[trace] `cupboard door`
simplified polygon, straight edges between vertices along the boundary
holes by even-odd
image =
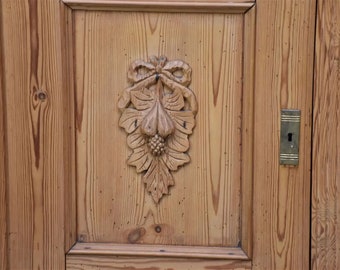
[[[208,269],[308,269],[309,221],[309,190],[312,76],[315,6],[300,0],[216,1],[97,1],[93,0],[35,1],[4,1],[2,5],[3,37],[3,64],[6,140],[5,178],[8,222],[0,228],[7,235],[8,269],[58,269],[66,264],[66,269]],[[299,165],[292,167],[279,165],[280,111],[285,108],[301,109],[300,152]]]

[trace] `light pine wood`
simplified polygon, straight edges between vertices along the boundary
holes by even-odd
[[[311,269],[338,269],[340,266],[340,229],[339,224],[340,210],[340,195],[339,191],[340,179],[340,68],[340,2],[337,0],[318,1],[315,55],[314,84],[313,139],[312,202],[312,237],[311,250],[312,254],[311,263]]]
[[[172,13],[147,13],[131,11],[164,11],[164,1],[158,1],[159,6],[151,7],[151,1],[124,1],[129,12],[118,12],[113,10],[125,10],[115,1],[68,1],[73,11],[60,1],[5,0],[1,2],[2,40],[0,115],[0,131],[5,127],[6,134],[0,134],[0,202],[7,201],[0,206],[0,268],[17,269],[65,269],[96,269],[252,269],[297,269],[309,269],[309,213],[312,79],[315,1],[285,0],[258,0],[255,11],[252,1],[235,1],[205,9],[208,1],[197,1],[196,14],[175,11],[191,11],[194,1],[178,1],[167,7]],[[197,97],[198,109],[195,128],[190,138],[190,163],[174,173],[176,184],[157,206],[147,193],[140,174],[125,162],[131,151],[126,143],[126,133],[119,125],[120,112],[117,103],[123,89],[127,87],[127,68],[134,59],[147,59],[151,55],[165,55],[170,59],[180,59],[190,64],[193,71],[191,88]],[[339,140],[335,129],[337,118],[332,122],[324,116],[338,112],[334,92],[327,88],[330,98],[321,96],[325,88],[317,83],[328,77],[332,85],[339,85],[336,77],[339,72],[336,29],[331,18],[327,23],[328,28],[320,23],[319,46],[324,46],[317,58],[317,64],[332,60],[333,68],[315,76],[316,98],[314,161],[317,165],[312,175],[323,176],[325,165],[337,176],[338,171],[334,160],[339,151],[335,146],[330,153],[317,147]],[[313,268],[337,267],[336,232],[328,233],[336,207],[330,209],[329,200],[336,205],[336,196],[318,182],[314,190],[313,235],[312,264]],[[279,167],[279,111],[286,107],[302,109],[299,167]],[[169,257],[159,257],[161,253],[152,249],[166,246]],[[333,16],[334,6],[328,8],[323,1],[319,7]],[[79,243],[64,257],[76,240],[107,243]],[[235,12],[247,14],[202,14],[201,12]],[[338,178],[328,174],[330,186],[334,187]],[[194,257],[229,258],[231,260],[200,259]],[[320,34],[328,36],[332,32],[334,44]],[[322,131],[328,129],[334,131],[330,138]],[[91,9],[111,9],[111,12],[89,11]],[[324,192],[325,204],[317,197]],[[332,54],[326,54],[327,48],[332,48]],[[8,241],[3,236],[7,229]]]
[[[3,105],[4,103],[1,96],[0,98],[0,155],[0,269],[6,269],[7,261],[7,232],[7,204],[6,199],[7,201],[6,182],[5,155],[6,151],[5,146],[5,128],[3,118],[4,120],[4,113],[5,111]]]
[[[217,246],[237,246],[241,240],[240,229],[241,200],[240,196],[241,148],[242,74],[243,30],[243,16],[239,15],[154,13],[75,11],[75,47],[77,154],[78,240],[86,242],[138,243]],[[172,174],[176,182],[169,196],[162,197],[162,201],[158,207],[144,190],[144,185],[140,174],[136,174],[136,170],[125,163],[131,152],[126,143],[126,136],[124,130],[118,126],[120,114],[117,105],[122,90],[127,87],[127,71],[130,63],[136,59],[147,59],[152,55],[165,55],[172,60],[180,59],[192,66],[192,82],[190,86],[197,98],[198,104],[197,124],[190,138],[190,163]]]
[[[127,11],[141,11],[164,12],[193,12],[216,13],[244,13],[255,4],[255,0],[234,0],[230,1],[220,0],[211,1],[203,0],[185,0],[171,1],[157,0],[153,1],[137,0],[61,0],[73,9],[90,10],[104,10]]]
[[[5,122],[6,118],[5,95],[3,77],[4,66],[3,65],[3,56],[0,52],[0,113],[0,269],[6,269],[7,267],[7,219],[7,193],[6,188],[7,184],[6,179],[6,140],[5,136],[6,132],[6,127]],[[0,31],[0,51],[2,53],[3,42],[3,38],[2,31]],[[2,3],[0,3],[0,11],[2,7]]]
[[[309,257],[310,187],[312,94],[313,74],[313,51],[314,37],[315,1],[285,0],[257,0],[256,5],[257,12],[256,23],[256,54],[255,75],[254,168],[254,228],[253,269],[309,269]],[[280,111],[283,108],[301,109],[300,152],[300,161],[297,167],[279,166]]]
[[[192,70],[188,64],[180,60],[170,61],[164,56],[151,56],[148,62],[137,60],[131,63],[128,73],[132,86],[123,90],[117,105],[122,112],[119,122],[119,126],[125,129],[128,134],[127,139],[127,144],[133,151],[126,162],[130,165],[135,166],[138,173],[144,172],[143,179],[147,190],[151,195],[156,204],[164,195],[169,193],[169,187],[175,184],[171,171],[176,171],[185,164],[190,162],[190,156],[186,153],[189,149],[189,142],[188,137],[192,132],[195,125],[195,115],[197,111],[197,102],[194,92],[188,86],[191,82],[191,76]]]
[[[243,67],[243,81],[242,126],[242,144],[241,148],[242,152],[241,183],[241,196],[242,200],[241,221],[241,229],[242,237],[241,244],[242,248],[250,258],[252,257],[253,235],[253,219],[252,215],[253,209],[253,176],[254,170],[253,166],[254,132],[254,83],[255,51],[255,41],[256,9],[254,7],[245,14],[244,21],[244,44]]]
[[[64,200],[69,188],[73,167],[71,161],[71,139],[72,124],[69,104],[73,103],[71,97],[72,92],[67,82],[68,78],[67,60],[65,59],[67,47],[70,43],[65,40],[67,26],[65,5],[58,1],[38,1],[4,0],[2,4],[1,12],[3,35],[3,67],[4,93],[6,104],[7,179],[7,206],[8,244],[7,249],[8,269],[63,269],[65,265],[65,251],[70,248],[70,243],[75,240],[67,220],[75,216],[71,206],[67,206],[67,213],[64,212]]]
[[[173,269],[180,270],[204,270],[208,269],[215,270],[240,270],[251,269],[251,261],[223,260],[214,260],[174,258],[158,258],[142,257],[138,258],[134,257],[86,255],[86,257],[81,255],[67,255],[66,264],[66,270],[80,270],[115,269],[128,270],[132,269],[137,270],[154,270],[152,269],[167,270]]]
[[[73,33],[73,15],[72,10],[61,4],[61,28],[62,34],[61,38],[62,44],[62,62],[63,82],[64,86],[63,93],[64,97],[63,102],[64,121],[63,136],[65,152],[63,157],[65,177],[62,182],[64,184],[63,195],[64,211],[65,253],[73,246],[76,240],[76,192],[76,160],[75,137],[75,101],[74,84],[75,80],[74,75],[74,61],[73,57],[74,53],[73,48],[74,44]]]
[[[237,248],[213,247],[210,248],[204,247],[180,246],[176,245],[173,246],[169,245],[140,245],[100,243],[77,243],[68,253],[68,255],[118,255],[141,256],[168,257],[200,258],[219,259],[243,260],[247,260],[248,258],[241,248],[235,247]]]

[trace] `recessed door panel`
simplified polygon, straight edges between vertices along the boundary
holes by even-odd
[[[235,247],[240,243],[241,181],[242,100],[243,92],[242,82],[243,60],[243,14],[206,14],[92,11],[75,11],[75,25],[76,123],[77,172],[78,240],[82,242],[91,242],[215,246],[224,246]],[[168,61],[179,60],[188,64],[193,72],[189,87],[196,97],[198,108],[192,133],[189,137],[190,147],[184,154],[190,157],[190,161],[183,165],[179,170],[171,172],[174,180],[174,185],[169,188],[169,194],[164,194],[159,202],[155,202],[143,183],[143,173],[137,173],[136,168],[128,165],[127,161],[132,152],[127,143],[127,135],[119,125],[121,113],[118,107],[118,102],[124,90],[132,85],[127,76],[131,63],[139,59],[148,62],[151,56],[165,56]]]

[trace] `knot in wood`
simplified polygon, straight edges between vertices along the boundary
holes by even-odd
[[[154,156],[158,156],[162,155],[165,151],[165,142],[164,138],[163,138],[157,134],[152,137],[149,137],[148,141],[148,145],[150,148],[151,152]]]

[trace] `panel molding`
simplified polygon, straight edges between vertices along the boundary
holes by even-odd
[[[239,246],[251,242],[246,233],[241,232],[240,215],[251,215],[251,210],[241,210],[240,184],[241,174],[242,99],[242,74],[243,26],[244,16],[240,14],[231,16],[215,15],[217,21],[212,21],[213,16],[197,14],[162,14],[161,16],[175,16],[177,23],[192,20],[192,25],[203,21],[201,17],[206,17],[213,27],[202,28],[207,34],[204,48],[209,51],[214,65],[225,78],[218,82],[218,76],[213,76],[201,65],[195,67],[196,77],[195,93],[201,93],[202,103],[200,113],[205,117],[198,129],[200,135],[192,140],[192,157],[199,157],[203,152],[213,160],[208,162],[208,158],[192,158],[190,165],[177,172],[181,173],[193,164],[212,172],[208,182],[205,170],[193,170],[192,179],[199,179],[199,185],[195,186],[181,181],[176,182],[177,191],[171,194],[171,200],[165,197],[161,207],[157,208],[151,198],[140,191],[145,189],[141,181],[127,181],[117,185],[119,178],[111,179],[113,172],[133,180],[136,174],[135,169],[129,166],[125,172],[126,160],[120,157],[127,156],[129,150],[125,144],[126,140],[124,130],[120,130],[113,126],[109,133],[106,128],[94,135],[88,131],[96,130],[90,120],[103,121],[97,127],[106,123],[100,115],[103,111],[95,108],[103,108],[99,104],[105,104],[107,98],[100,98],[110,96],[114,93],[111,87],[113,81],[119,86],[120,91],[126,87],[125,68],[121,69],[116,77],[112,79],[103,72],[102,65],[107,70],[114,70],[114,64],[103,65],[100,61],[107,61],[107,47],[109,43],[106,37],[113,33],[123,38],[122,33],[113,29],[110,24],[114,18],[122,30],[127,26],[121,22],[125,20],[129,25],[139,25],[141,13],[133,14],[138,20],[132,24],[134,17],[126,21],[127,13],[113,12],[110,18],[110,12],[101,12],[103,17],[97,16],[96,12],[75,11],[75,25],[76,53],[75,60],[77,84],[76,90],[78,173],[78,237],[83,242],[97,242],[165,244],[171,244],[207,246]],[[92,191],[97,192],[105,188],[105,197],[97,202],[111,210],[111,198],[115,199],[116,208],[107,215],[85,215],[87,209],[92,206],[92,202],[88,199]],[[107,146],[94,145],[88,138],[92,136],[113,140],[104,134],[114,134],[123,143],[122,148],[114,146],[107,152]],[[203,54],[199,46],[185,45],[190,47],[186,61],[191,64],[195,61],[192,51],[197,51],[202,63],[210,61],[207,53]],[[106,92],[97,93],[90,99],[87,94],[91,87],[83,87],[87,81],[96,82],[96,87]],[[175,35],[172,39],[172,48],[166,50],[170,60],[181,56],[174,45]],[[201,220],[194,225],[182,219],[175,220],[173,216],[181,211],[189,216],[189,220]],[[85,20],[98,27],[92,29],[91,38],[85,39],[85,34],[89,35],[83,24]],[[91,229],[103,222],[109,226],[99,229],[108,233],[94,233]],[[207,129],[211,130],[215,140],[223,142],[219,144],[209,144]],[[115,108],[108,113],[110,121],[119,122]],[[159,36],[156,31],[150,48],[157,49]],[[83,45],[86,40],[94,40],[90,45],[94,48],[100,48],[97,55],[92,47],[87,48]],[[83,55],[91,56],[92,68],[83,62]],[[131,61],[123,55],[118,60],[128,66]],[[89,171],[96,171],[100,182],[90,177]],[[222,95],[225,88],[238,89],[227,95]],[[199,90],[210,86],[215,79],[214,85],[210,92]],[[92,153],[86,161],[86,149],[94,149]],[[249,191],[252,185],[245,182],[242,186]],[[184,172],[179,179],[185,179],[191,174]],[[249,204],[250,196],[244,195],[244,203]],[[249,228],[251,220],[246,218],[243,222]],[[198,150],[203,141],[208,145],[202,150]],[[212,52],[212,48],[219,48],[220,44],[225,49]],[[94,168],[89,160],[97,156]],[[124,230],[114,224],[128,224]],[[101,153],[117,153],[104,158]],[[162,226],[162,234],[157,233],[157,225]],[[227,37],[234,32],[234,38],[228,41]],[[129,43],[137,44],[144,43],[130,40]],[[132,201],[134,206],[132,212],[129,206]],[[196,39],[201,38],[201,33],[197,33]],[[184,203],[181,199],[190,196]],[[196,191],[189,193],[188,187]],[[186,31],[178,33],[183,37]],[[140,45],[134,45],[134,51]],[[203,80],[203,75],[210,79]],[[183,15],[183,21],[178,17]],[[98,35],[100,29],[102,37]]]
[[[171,257],[194,258],[224,259],[239,260],[249,260],[249,258],[241,248],[237,247],[217,247],[195,246],[181,246],[159,245],[139,245],[102,243],[76,243],[68,253],[68,255],[114,255],[137,256]]]
[[[194,13],[192,12],[215,13],[244,13],[256,4],[254,0],[238,0],[230,1],[216,0],[212,2],[210,1],[192,1],[188,0],[168,1],[159,1],[127,0],[129,1],[117,0],[61,0],[67,5],[73,9],[88,10],[104,10],[127,11],[140,11],[163,12],[187,12]]]
[[[61,20],[62,24],[61,27],[63,35],[62,38],[62,45],[65,49],[63,51],[62,63],[63,67],[62,72],[63,80],[66,88],[64,102],[64,118],[65,126],[63,132],[64,142],[67,147],[68,151],[64,151],[64,170],[66,176],[64,182],[64,215],[65,237],[65,241],[64,245],[65,253],[73,246],[76,241],[76,180],[75,182],[76,177],[75,128],[74,124],[75,120],[74,109],[75,105],[74,94],[74,72],[73,68],[74,62],[73,58],[74,52],[73,27],[73,10],[62,3],[61,16]]]
[[[235,260],[225,260],[190,258],[171,258],[149,257],[117,256],[86,255],[85,255],[66,255],[66,269],[71,270],[77,270],[81,269],[85,270],[110,269],[115,270],[119,269],[123,270],[140,269],[186,269],[205,270],[209,269],[242,270],[251,269],[252,266],[251,261]]]
[[[252,257],[253,233],[252,229],[253,223],[252,209],[253,207],[253,165],[254,143],[254,86],[255,78],[254,74],[255,58],[255,43],[256,9],[256,5],[244,15],[244,32],[243,73],[242,122],[242,144],[241,153],[243,161],[241,167],[241,192],[242,196],[241,201],[242,205],[241,218],[241,246],[249,257]]]

